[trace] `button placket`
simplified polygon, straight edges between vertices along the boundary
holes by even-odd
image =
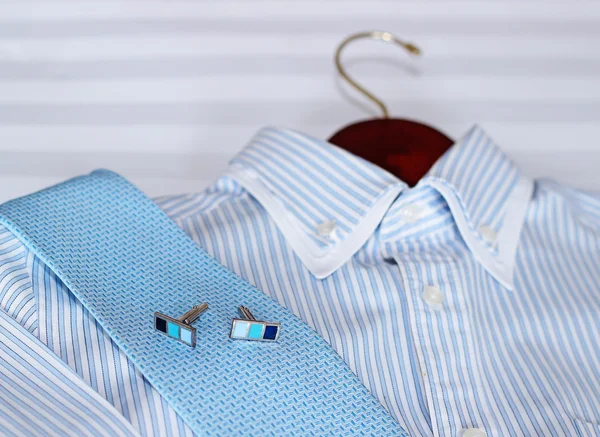
[[[439,414],[439,408],[441,396],[439,392],[438,369],[436,361],[429,358],[434,354],[428,330],[424,321],[428,317],[439,317],[438,311],[432,312],[432,308],[425,300],[424,292],[426,286],[429,286],[429,281],[423,281],[423,275],[419,274],[423,264],[413,259],[405,260],[397,258],[396,261],[403,279],[404,291],[407,295],[407,301],[411,315],[410,319],[411,333],[414,343],[418,361],[423,375],[422,379],[428,406],[429,416],[434,435],[444,435],[446,424],[436,422],[437,417],[449,417],[446,413]]]
[[[457,359],[472,352],[474,345],[466,345],[467,349],[464,353],[459,354],[456,349],[463,347],[463,341],[469,342],[471,329],[467,310],[466,295],[456,288],[456,284],[461,284],[461,279],[457,271],[461,267],[456,259],[448,259],[440,254],[439,264],[444,265],[442,269],[437,268],[429,252],[422,260],[412,254],[410,260],[396,259],[403,277],[411,315],[411,329],[420,366],[424,375],[422,381],[426,392],[432,428],[435,436],[454,437],[462,430],[459,409],[468,408],[477,411],[476,399],[463,399],[461,393],[463,384],[469,384],[469,376],[464,368],[468,364],[462,359],[456,363],[446,363],[447,360],[455,360],[449,354],[454,353]],[[464,376],[464,381],[460,381],[457,372]],[[454,391],[447,388],[455,387]]]

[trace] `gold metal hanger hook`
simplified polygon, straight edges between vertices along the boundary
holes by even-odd
[[[335,56],[335,61],[336,67],[339,73],[349,84],[376,104],[382,110],[384,118],[389,118],[389,113],[385,104],[378,98],[358,83],[347,74],[341,63],[341,54],[344,48],[350,43],[356,40],[363,39],[371,39],[383,41],[389,43],[393,43],[402,47],[414,55],[421,55],[421,50],[411,43],[405,42],[401,40],[391,33],[384,31],[371,31],[367,32],[360,32],[349,36],[341,42],[336,51]]]

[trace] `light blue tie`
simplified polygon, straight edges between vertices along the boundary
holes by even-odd
[[[0,221],[11,230],[45,262],[81,301],[129,357],[198,435],[355,436],[405,436],[405,432],[357,379],[327,343],[306,324],[258,290],[222,266],[194,243],[148,198],[120,176],[107,171],[97,171],[88,176],[80,177],[0,206]],[[153,328],[153,312],[158,311],[176,317],[201,302],[208,302],[210,307],[195,324],[198,333],[197,348],[191,348],[159,333]],[[246,305],[260,319],[282,322],[283,327],[277,343],[235,341],[228,338],[231,321],[240,305]]]

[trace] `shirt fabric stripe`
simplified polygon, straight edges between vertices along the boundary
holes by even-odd
[[[484,429],[488,436],[600,435],[600,268],[600,197],[546,181],[530,182],[483,130],[476,126],[454,145],[413,189],[383,170],[336,147],[294,131],[271,128],[261,130],[232,162],[229,171],[203,193],[159,198],[156,202],[191,238],[229,268],[301,317],[333,346],[363,382],[412,436],[454,436],[470,426]],[[33,334],[141,435],[192,435],[188,428],[46,266],[24,251],[9,233],[0,229],[0,303],[5,311]],[[436,286],[444,296],[441,304],[432,306],[423,296],[425,286]],[[318,235],[317,227],[325,220],[334,220],[335,228],[330,236]],[[337,267],[323,275],[322,264],[327,257],[337,257]],[[301,245],[295,245],[283,221],[290,224]],[[340,254],[335,250],[357,241],[356,248]],[[382,214],[374,226],[366,225],[380,207]],[[488,227],[498,237],[492,242],[481,229]],[[50,422],[35,425],[52,431]],[[382,206],[382,195],[394,193]]]

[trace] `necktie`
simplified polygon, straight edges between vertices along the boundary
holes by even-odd
[[[316,332],[286,309],[221,265],[193,242],[148,198],[121,177],[108,171],[97,171],[88,176],[80,177],[0,206],[0,220],[48,265],[83,304],[136,365],[198,435],[391,436],[405,436],[405,432],[362,385],[333,350]],[[153,312],[180,315],[199,302],[208,302],[210,307],[195,324],[198,333],[196,348],[191,348],[158,333],[153,326]],[[263,320],[280,321],[283,326],[277,344],[229,340],[229,327],[239,305],[245,305]]]

